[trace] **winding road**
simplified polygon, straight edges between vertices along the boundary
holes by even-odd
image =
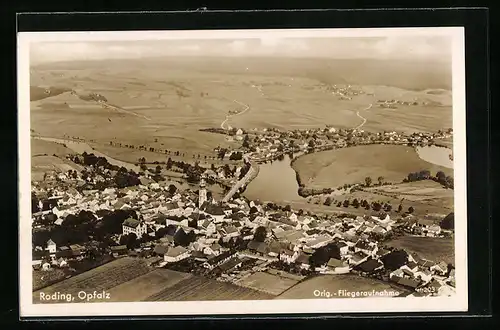
[[[227,115],[224,121],[222,122],[220,127],[223,129],[228,129],[224,127],[229,119],[230,119],[235,116],[241,115],[248,111],[250,108],[249,106],[240,102],[236,100],[234,100],[232,101],[240,105],[245,107],[246,108],[242,111],[236,114],[232,115]]]
[[[355,129],[359,129],[364,126],[364,125],[367,121],[367,119],[360,115],[360,111],[359,111],[357,111],[356,114],[359,118],[363,120],[363,122],[361,124],[354,128]],[[370,104],[368,107],[362,110],[361,111],[365,111],[370,109],[373,105],[374,104]]]

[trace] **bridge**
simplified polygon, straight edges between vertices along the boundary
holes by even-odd
[[[258,165],[252,164],[249,170],[245,176],[242,179],[235,183],[235,184],[225,196],[222,201],[224,202],[228,202],[236,193],[241,188],[245,186],[252,180],[256,177],[259,171]]]

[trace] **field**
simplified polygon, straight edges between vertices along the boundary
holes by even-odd
[[[277,299],[314,299],[319,297],[314,294],[315,290],[330,292],[331,295],[336,298],[342,298],[342,296],[337,294],[341,290],[346,290],[350,292],[358,292],[367,291],[372,292],[372,290],[379,291],[384,291],[384,290],[403,293],[401,289],[393,287],[388,283],[364,277],[353,275],[322,275],[311,278],[296,285],[277,297]]]
[[[414,149],[410,147],[397,145],[364,145],[359,146],[319,152],[302,156],[293,161],[293,167],[299,174],[303,183],[308,188],[320,189],[330,187],[335,188],[345,184],[362,183],[366,177],[371,177],[375,184],[377,179],[381,175],[386,182],[401,182],[409,173],[424,170],[430,170],[433,175],[440,170],[452,175],[452,170],[428,163],[420,159]]]
[[[210,167],[210,164],[222,164],[226,163],[233,165],[237,163],[236,161],[231,161],[227,160],[223,162],[219,160],[208,159],[209,156],[213,158],[217,154],[212,150],[208,150],[208,148],[200,145],[199,148],[183,149],[179,150],[186,153],[186,157],[172,155],[156,152],[120,147],[110,146],[109,144],[95,143],[91,143],[91,146],[95,149],[113,158],[126,162],[133,163],[137,163],[139,158],[145,157],[147,163],[152,163],[156,161],[161,162],[166,162],[170,158],[175,161],[180,161],[191,162],[198,161],[201,167]],[[223,135],[206,133],[208,137],[220,137]],[[205,139],[205,144],[207,141],[218,142],[209,139]],[[163,146],[159,146],[159,148],[165,148],[164,144]],[[220,143],[221,147],[226,144]],[[194,154],[196,158],[192,158]],[[174,151],[176,149],[170,149]],[[198,153],[195,151],[201,151]],[[201,156],[198,158],[198,154]],[[203,158],[207,156],[207,159]]]
[[[41,293],[48,295],[49,294],[58,293],[70,294],[75,298],[75,302],[82,302],[76,297],[81,290],[90,293],[96,291],[109,290],[114,287],[147,273],[153,270],[147,266],[143,260],[126,257],[108,263],[83,273],[62,281],[33,293],[33,303],[47,303],[47,301],[43,301],[39,298]]]
[[[265,272],[257,272],[239,281],[239,284],[246,287],[274,295],[279,295],[284,291],[288,289],[297,283],[297,281],[292,279],[270,274]]]
[[[66,277],[66,273],[61,269],[54,268],[49,271],[34,270],[32,275],[33,283],[33,291],[44,287],[52,283],[60,281]]]
[[[143,300],[146,301],[185,301],[208,300],[258,300],[273,299],[272,295],[261,292],[226,282],[220,282],[213,279],[209,279],[198,276],[193,276],[153,295]]]
[[[115,302],[134,302],[144,300],[156,293],[172,286],[190,277],[192,274],[183,273],[165,269],[157,269],[144,275],[135,278],[129,281],[114,287],[108,291],[110,294],[110,301]]]
[[[220,127],[229,111],[241,110],[244,104],[250,108],[244,114],[230,118],[227,124],[234,127],[251,128],[277,127],[283,129],[322,127],[327,123],[340,128],[353,128],[362,122],[356,111],[367,119],[364,130],[438,130],[451,124],[450,92],[442,90],[451,88],[447,65],[397,62],[328,60],[251,58],[232,59],[230,65],[227,60],[218,58],[169,58],[168,60],[154,59],[146,61],[133,60],[54,63],[32,67],[31,82],[32,98],[31,120],[32,128],[41,135],[61,137],[65,134],[108,145],[110,140],[131,144],[187,152],[190,156],[211,154],[214,147],[231,145],[223,135],[200,132],[201,128]],[[393,99],[430,101],[428,106],[403,107],[393,110],[373,108],[366,111],[361,110],[380,99]],[[341,100],[327,89],[333,84],[350,84],[373,95],[358,95],[349,100]],[[104,95],[108,104],[118,108],[106,109],[92,101],[85,101],[80,97],[92,92]],[[45,86],[50,86],[51,94],[45,94]],[[72,95],[68,90],[73,90],[79,95]]]
[[[390,203],[393,207],[391,216],[396,214],[397,207],[400,203],[406,211],[411,205],[414,209],[414,215],[423,216],[430,214],[439,214],[443,217],[454,210],[454,205],[453,190],[443,188],[439,184],[429,180],[429,181],[416,182],[405,184],[385,186],[379,188],[387,191],[382,192],[377,189],[368,189],[365,191],[357,191],[339,196],[332,197],[336,202],[340,201],[357,199],[372,202],[378,201],[384,203]],[[329,206],[322,205],[328,196],[313,196],[310,203],[298,201],[290,203],[293,209],[300,209],[317,213],[349,213],[357,215],[372,214],[377,214],[380,212],[368,211],[361,207],[357,209],[352,206],[346,208],[342,206],[338,207],[333,204]],[[405,186],[401,193],[397,193],[399,186]]]
[[[403,236],[385,243],[393,247],[405,249],[407,251],[417,253],[420,257],[437,262],[443,261],[447,263],[455,264],[454,247],[454,240],[449,238],[445,239],[444,238],[424,237]]]
[[[74,153],[72,150],[60,144],[42,140],[36,139],[31,138],[31,156],[46,155],[50,156],[54,155],[62,157],[66,156],[66,155]]]

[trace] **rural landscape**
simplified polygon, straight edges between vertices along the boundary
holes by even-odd
[[[313,56],[316,48],[328,41],[308,40],[298,40],[261,41],[262,47],[251,46],[259,40],[218,40],[123,42],[119,45],[90,41],[84,50],[99,49],[100,53],[85,53],[83,48],[61,43],[60,49],[75,49],[67,59],[50,52],[39,62],[41,52],[31,51],[30,100],[33,303],[304,299],[386,297],[454,296],[455,290],[453,130],[451,56],[390,59],[371,51],[365,57]],[[335,40],[337,49],[344,44],[393,45],[382,40]],[[135,50],[169,48],[163,56]],[[257,53],[257,49],[279,50]],[[126,56],[115,55],[119,48]]]

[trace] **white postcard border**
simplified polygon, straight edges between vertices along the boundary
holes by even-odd
[[[467,272],[467,205],[465,87],[465,62],[464,27],[430,27],[424,28],[296,29],[278,30],[212,30],[190,31],[136,31],[90,32],[18,32],[18,95],[19,197],[19,243],[20,317],[45,317],[167,315],[213,315],[236,314],[354,313],[359,312],[441,312],[468,311]],[[277,37],[344,37],[411,36],[449,36],[453,39],[452,74],[454,149],[454,163],[461,166],[454,166],[455,241],[456,295],[452,297],[428,297],[341,299],[312,299],[245,301],[144,302],[110,303],[33,304],[32,297],[31,232],[31,171],[29,77],[30,73],[29,46],[34,42],[104,41],[193,39],[258,38],[270,34]]]

